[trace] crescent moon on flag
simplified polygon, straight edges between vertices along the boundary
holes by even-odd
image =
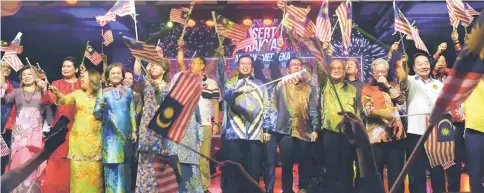
[[[165,123],[161,121],[160,120],[160,113],[157,117],[156,122],[158,126],[165,129],[169,127],[171,123],[171,119],[168,123]]]

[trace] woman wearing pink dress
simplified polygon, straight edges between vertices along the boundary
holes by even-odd
[[[11,157],[10,156],[9,168],[13,169],[19,167],[37,153],[43,148],[42,132],[43,124],[43,112],[51,112],[46,115],[47,122],[51,124],[52,118],[51,110],[46,110],[49,106],[43,103],[42,94],[41,90],[45,90],[45,83],[37,78],[38,76],[33,67],[27,66],[19,70],[21,83],[20,88],[6,95],[1,92],[2,101],[6,103],[14,103],[17,109],[16,114],[16,122],[12,130]],[[16,188],[12,193],[23,192],[40,192],[39,182],[39,178],[45,166],[45,162]],[[7,89],[5,85],[2,89]]]

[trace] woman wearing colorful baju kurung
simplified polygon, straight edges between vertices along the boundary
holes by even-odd
[[[163,81],[161,84],[157,85],[146,84],[144,90],[144,103],[142,116],[139,133],[138,150],[139,154],[137,175],[136,184],[136,193],[156,193],[158,189],[155,174],[155,170],[153,166],[153,160],[157,155],[161,155],[164,149],[163,146],[162,136],[147,127],[151,121],[153,117],[169,90],[169,85]],[[156,88],[153,86],[160,86]],[[160,91],[155,92],[156,89]]]
[[[201,124],[201,119],[198,107],[194,112],[191,118],[188,126],[180,143],[180,144],[174,142],[164,138],[164,142],[169,154],[172,155],[177,155],[179,159],[182,176],[181,175],[181,180],[178,186],[178,193],[203,193],[199,163],[200,157],[197,153],[185,147],[187,146],[199,152],[200,148],[200,143],[203,136],[203,128]],[[177,73],[173,78],[171,82],[171,87],[175,84],[180,74],[181,73]],[[199,100],[198,98],[190,100]]]
[[[42,192],[57,193],[68,193],[70,188],[69,189],[70,181],[69,183],[70,175],[70,161],[68,158],[70,131],[73,125],[76,109],[74,105],[68,104],[64,104],[62,105],[58,104],[56,113],[54,118],[53,125],[54,125],[60,117],[64,116],[70,120],[70,121],[67,127],[70,130],[66,136],[66,141],[59,147],[56,150],[49,158],[47,162],[44,181],[42,187]],[[62,71],[63,79],[59,80],[53,81],[52,85],[60,91],[63,95],[67,95],[81,88],[81,83],[79,79],[77,79],[75,73],[77,68],[72,57],[66,57],[62,66]],[[50,94],[50,100],[55,102],[55,96]]]
[[[105,193],[124,193],[130,191],[130,182],[132,146],[131,135],[135,139],[135,131],[136,127],[135,116],[135,108],[133,95],[133,91],[129,88],[120,85],[123,77],[121,64],[111,64],[106,71],[105,77],[110,86],[102,90],[96,100],[94,111],[94,116],[98,119],[102,119],[102,159],[104,166]]]
[[[11,156],[9,166],[9,168],[14,169],[23,165],[28,160],[43,148],[42,134],[43,120],[43,113],[46,108],[51,108],[45,102],[42,97],[43,96],[35,82],[36,77],[30,68],[26,67],[19,71],[22,82],[22,87],[6,95],[2,96],[4,102],[11,104],[13,102],[16,106],[16,121],[12,133]],[[45,167],[45,163],[44,163],[37,169],[13,191],[13,193],[22,192],[40,192],[39,179]],[[52,120],[52,114],[46,114],[46,119],[49,124]]]
[[[94,70],[88,70],[83,77],[83,90],[78,90],[68,95],[64,96],[59,91],[53,91],[57,96],[57,105],[71,105],[75,107],[75,116],[69,140],[69,153],[68,157],[70,160],[70,192],[73,193],[103,192],[104,188],[101,157],[101,122],[95,118],[93,114],[95,102],[96,91],[88,85],[93,85],[99,89],[101,79],[99,73]]]

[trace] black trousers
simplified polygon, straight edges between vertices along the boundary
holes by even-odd
[[[227,159],[241,164],[247,172],[251,178],[257,182],[259,182],[261,173],[262,154],[263,146],[261,142],[253,140],[254,141],[237,139],[235,140],[223,140],[223,147],[225,150]],[[248,180],[243,177],[241,173],[234,170],[222,170],[223,179],[222,184],[222,189],[224,193],[249,193],[258,192],[254,186],[250,184]]]
[[[282,139],[284,135],[276,133],[271,133],[271,139],[267,145],[266,146],[264,165],[264,175],[265,191],[268,193],[273,193],[274,191],[275,178],[276,176],[275,172],[275,168],[277,164],[277,146],[280,145],[281,139]]]
[[[313,167],[312,166],[312,160],[309,153],[310,149],[311,142],[304,141],[297,138],[285,135],[282,138],[280,142],[280,151],[282,171],[282,189],[284,193],[293,193],[293,165],[296,161],[298,163],[299,189],[307,188],[310,180],[310,171]]]
[[[345,192],[349,193],[354,192],[353,183],[354,174],[353,161],[355,160],[356,154],[355,148],[350,144],[346,136],[342,133],[338,133],[326,130],[323,135],[324,156],[326,167],[326,173],[328,180],[335,181],[343,185]]]
[[[399,140],[397,141],[385,142],[372,144],[372,147],[375,159],[375,163],[377,167],[377,170],[383,177],[385,165],[387,169],[388,187],[389,191],[397,179],[403,167],[405,158],[405,151],[403,141]],[[404,193],[404,184],[402,183],[398,188],[397,193]]]

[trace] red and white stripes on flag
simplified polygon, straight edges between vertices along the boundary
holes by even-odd
[[[241,25],[243,24],[238,24],[234,22],[229,20],[225,17],[212,11],[212,14],[215,19],[216,26],[215,24],[217,34],[222,37],[230,39],[234,41],[239,41],[243,40],[246,36],[247,29],[248,31],[250,27],[251,26]]]
[[[0,137],[0,144],[1,150],[0,155],[1,157],[6,156],[10,154],[10,150],[7,145],[4,139],[2,138],[4,137]],[[3,88],[2,91],[4,91]]]
[[[256,43],[256,39],[254,37],[252,33],[252,29],[251,27],[248,31],[249,35],[246,39],[239,41],[236,45],[234,49],[234,51],[232,55],[232,58],[235,58],[237,51],[238,51],[248,46],[251,46],[255,44]]]
[[[102,58],[100,54],[95,50],[92,47],[88,42],[87,44],[84,55],[87,58],[95,65],[97,65],[101,63],[102,62]]]
[[[24,65],[23,64],[17,55],[17,46],[13,44],[10,45],[10,46],[5,49],[5,53],[3,57],[3,61],[4,59],[16,72],[21,69]]]
[[[113,35],[112,30],[108,29],[109,30],[103,30],[103,32],[102,36],[104,41],[103,42],[104,45],[107,46],[114,42],[114,38]]]
[[[350,47],[351,41],[352,25],[353,27],[352,18],[352,6],[351,1],[347,0],[347,2],[342,2],[338,7],[336,10],[336,15],[337,15],[340,28],[341,29],[343,46],[347,49]]]
[[[455,28],[457,28],[459,21],[459,19],[457,17],[453,7],[452,8],[452,4],[451,0],[446,0],[446,5],[448,9],[449,18],[450,22],[450,25]]]
[[[111,21],[115,21],[116,19],[116,15],[123,17],[123,16],[135,14],[135,7],[134,0],[118,0],[112,8],[104,15],[100,16],[96,16],[96,20],[100,26],[104,26]]]
[[[472,19],[470,18],[469,17],[465,10],[464,3],[460,0],[446,0],[447,5],[448,3],[448,8],[450,7],[449,11],[449,15],[453,15],[459,20],[460,20],[462,25],[464,26],[468,26],[472,23]]]
[[[427,52],[425,53],[429,53],[429,52],[424,43],[422,39],[421,39],[419,35],[419,31],[415,29],[418,29],[416,28],[412,28],[412,39],[414,40],[415,46],[417,49]]]
[[[398,8],[395,3],[393,3],[394,7],[394,14],[395,22],[394,27],[396,32],[397,31],[403,33],[410,37],[414,40],[415,46],[418,49],[426,52],[429,53],[423,41],[420,37],[419,35],[419,31],[414,28],[399,9]]]
[[[155,172],[155,176],[157,185],[157,192],[160,193],[176,193],[178,190],[178,184],[176,176],[175,171],[163,158],[155,157],[157,158],[153,158],[153,167]]]
[[[307,16],[310,10],[310,7],[304,8],[296,7],[292,5],[285,7],[286,11],[286,15],[283,21],[283,25],[287,27],[290,31],[294,31],[299,35],[303,37],[311,37],[315,36],[316,27],[315,25]]]
[[[329,42],[331,39],[331,25],[328,14],[328,0],[324,0],[322,4],[316,20],[316,36],[320,41],[325,42]]]
[[[438,166],[442,166],[444,170],[447,169],[455,164],[454,160],[455,158],[455,140],[444,141],[440,141],[438,137],[443,137],[437,132],[441,132],[437,125],[436,125],[426,141],[425,140],[424,147],[430,163],[431,169]],[[428,126],[428,121],[429,123],[428,117],[426,117],[426,129]],[[448,125],[453,126],[449,121]],[[447,128],[452,130],[455,128]]]
[[[187,25],[187,16],[184,14],[187,14],[187,12],[185,12],[183,8],[172,8],[170,12],[170,20],[174,22],[179,23],[185,26]]]
[[[202,89],[200,76],[189,72],[180,72],[179,76],[175,84],[170,92],[168,96],[173,99],[177,100],[182,106],[183,104],[183,109],[172,125],[168,133],[168,138],[175,142],[179,143],[182,139],[185,131],[198,103],[201,93]]]
[[[479,12],[474,9],[467,3],[465,3],[467,8],[466,11],[467,14],[471,16],[480,15],[480,12]]]

